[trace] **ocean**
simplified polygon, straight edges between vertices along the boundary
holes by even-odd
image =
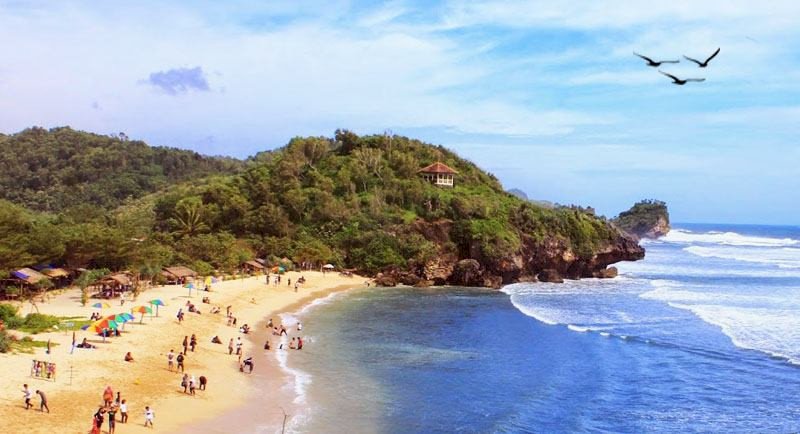
[[[370,288],[333,295],[284,318],[287,322],[303,320],[306,348],[279,358],[291,375],[302,413],[290,415],[290,432],[339,433],[549,433],[576,432],[587,433],[800,432],[800,227],[678,225],[659,241],[645,241],[646,260],[619,264],[620,275],[617,279],[568,281],[564,284],[526,283],[510,285],[499,291],[471,288]]]

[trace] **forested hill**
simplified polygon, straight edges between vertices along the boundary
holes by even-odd
[[[372,275],[382,274],[380,283],[445,284],[492,286],[523,280],[613,276],[607,265],[620,261],[640,259],[645,253],[637,243],[590,210],[578,207],[544,207],[506,193],[497,179],[449,150],[404,137],[379,135],[360,137],[349,131],[337,131],[334,137],[297,137],[278,150],[261,153],[250,159],[238,173],[178,183],[96,216],[72,212],[44,214],[25,213],[8,203],[0,202],[0,267],[22,266],[45,262],[77,267],[137,270],[143,276],[156,276],[163,265],[184,264],[203,274],[232,271],[254,257],[268,258],[272,263],[284,257],[294,262],[327,263]],[[107,138],[88,135],[114,150],[114,161],[131,163],[132,155],[151,155],[160,151]],[[432,185],[419,174],[420,169],[438,161],[456,170],[454,187]],[[105,191],[120,174],[101,164],[96,170],[104,173],[78,183],[87,191]],[[171,156],[157,164],[137,164],[150,169],[162,183],[179,178]],[[226,162],[200,160],[185,163],[185,177],[199,172],[201,165],[209,174],[230,169]],[[70,190],[60,191],[57,183],[42,184],[82,203],[98,203],[92,198],[70,195]],[[52,132],[27,131],[13,138],[39,134],[70,137],[78,132],[57,130]],[[54,140],[49,153],[69,152],[68,141]],[[130,176],[134,178],[144,172],[137,169]],[[107,147],[96,147],[102,155]]]
[[[204,177],[211,174],[230,174],[242,167],[243,163],[234,159],[207,157],[191,151],[160,147],[151,147],[140,141],[129,141],[124,135],[106,136],[83,132],[64,127],[47,130],[34,127],[12,135],[0,135],[0,199],[5,199],[34,210],[56,212],[81,204],[90,205],[105,209],[116,207],[129,198],[137,198],[160,189],[172,183]]]

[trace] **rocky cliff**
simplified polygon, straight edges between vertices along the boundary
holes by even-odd
[[[542,238],[521,234],[522,242],[520,248],[511,254],[498,258],[488,258],[481,255],[479,249],[473,246],[459,251],[451,241],[454,224],[451,220],[444,219],[434,222],[416,221],[414,230],[437,245],[439,250],[433,258],[423,263],[416,263],[406,269],[396,268],[379,273],[376,278],[378,285],[393,286],[400,283],[419,286],[442,285],[476,286],[498,288],[503,285],[525,281],[561,282],[565,279],[596,278],[612,278],[617,276],[617,268],[608,266],[621,261],[633,261],[643,259],[645,251],[632,236],[616,229],[608,222],[609,236],[592,251],[577,252],[566,239],[555,236]]]
[[[655,239],[667,234],[670,230],[669,213],[665,202],[656,200],[644,200],[637,203],[630,209],[619,214],[612,222],[618,227],[632,236],[638,239],[642,238]]]

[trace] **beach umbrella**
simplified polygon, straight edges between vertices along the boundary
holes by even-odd
[[[89,325],[88,330],[96,333],[100,333],[104,329],[108,329],[113,330],[118,328],[119,324],[115,321],[108,318],[104,318],[93,323]]]
[[[190,282],[190,283],[185,284],[184,287],[189,289],[189,297],[191,297],[192,289],[195,289],[195,285],[194,284]]]
[[[164,302],[160,299],[154,299],[149,301],[150,304],[156,306],[156,316],[158,316],[158,310],[159,306],[165,306]]]
[[[99,302],[92,305],[93,308],[101,309],[108,308],[112,307],[109,304],[105,302]]]
[[[132,314],[133,313],[141,313],[141,317],[140,322],[141,324],[143,322],[143,318],[145,313],[149,313],[152,314],[152,310],[150,307],[146,306],[138,306],[131,309]]]
[[[324,269],[333,269],[336,267],[332,264],[328,263],[323,266]]]

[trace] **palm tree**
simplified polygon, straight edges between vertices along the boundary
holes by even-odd
[[[203,205],[200,199],[196,197],[190,197],[179,201],[176,206],[173,218],[169,220],[176,229],[174,233],[179,236],[192,236],[207,231],[209,227],[204,220],[203,209]]]

